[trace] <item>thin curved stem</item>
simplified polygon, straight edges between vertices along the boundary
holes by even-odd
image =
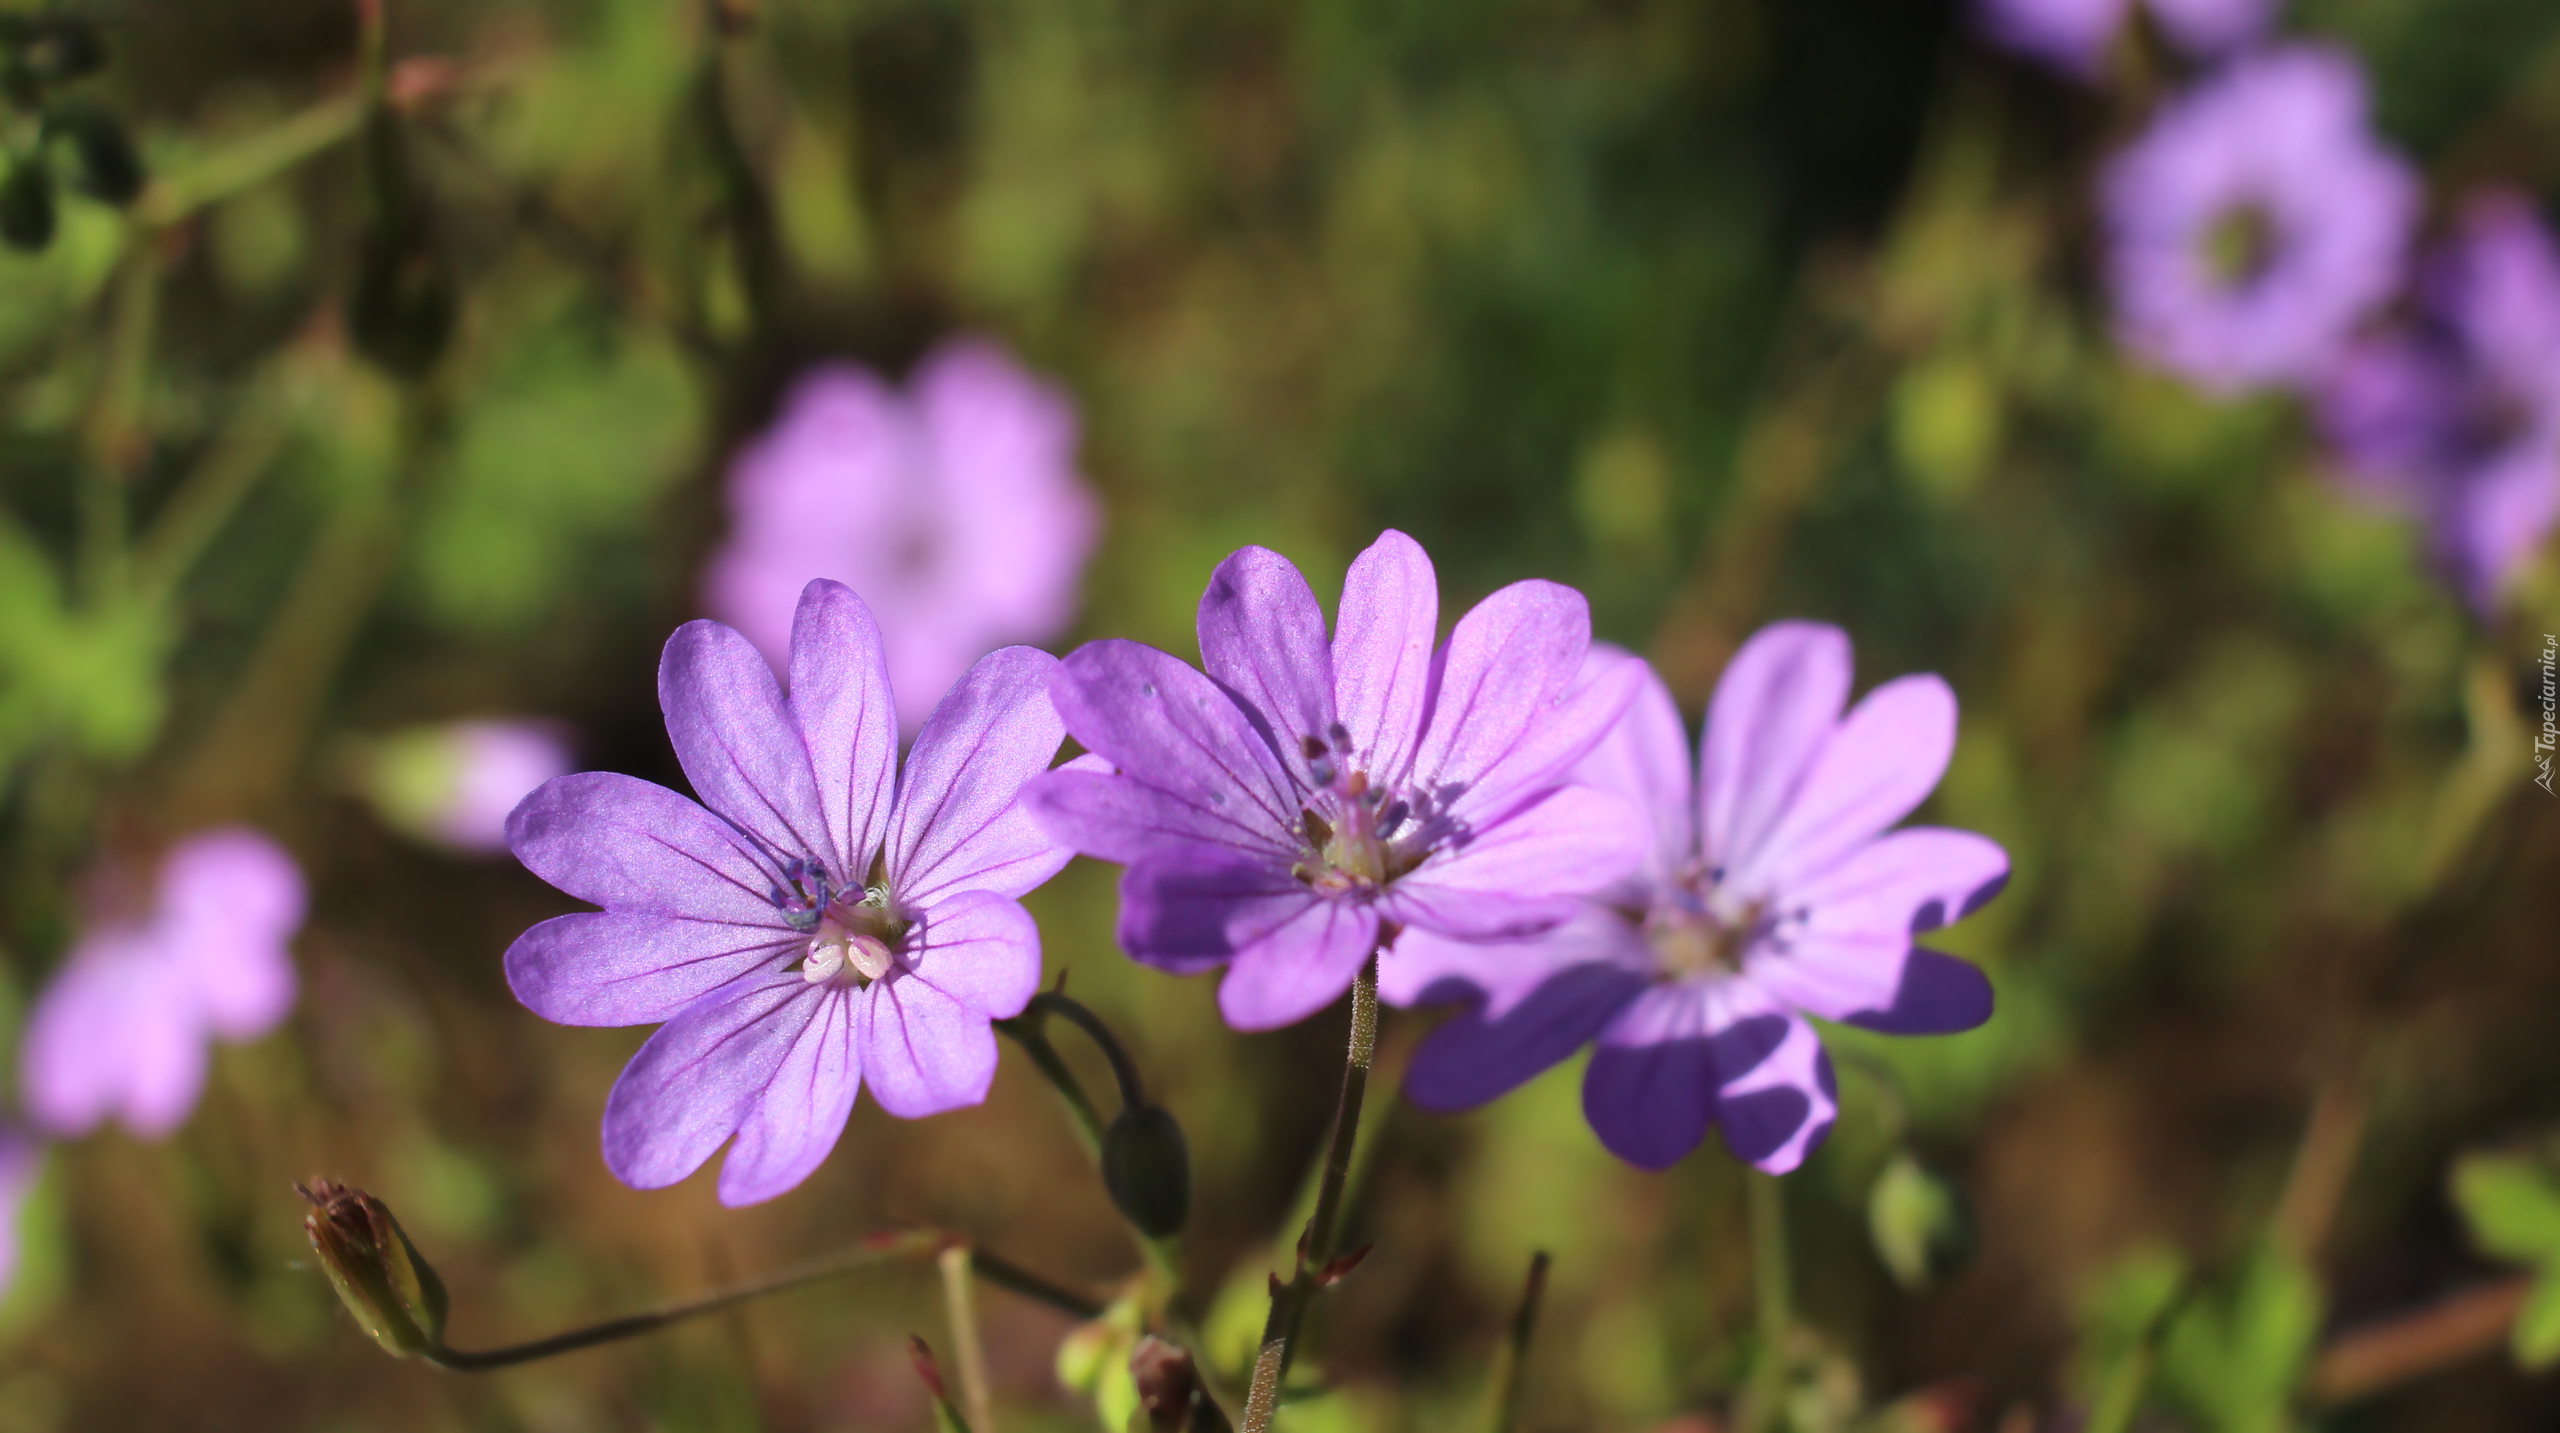
[[[1763,1433],[1776,1426],[1786,1382],[1786,1344],[1793,1318],[1782,1184],[1777,1177],[1749,1171],[1745,1173],[1750,1244],[1752,1252],[1758,1345],[1737,1423],[1742,1433]]]
[[[485,1351],[465,1351],[440,1345],[424,1355],[428,1362],[455,1372],[484,1372],[523,1364],[657,1331],[674,1324],[863,1270],[965,1247],[932,1232],[919,1232],[863,1247],[732,1288],[525,1342]],[[968,1267],[977,1277],[1082,1320],[1091,1320],[1103,1311],[1099,1303],[1062,1288],[982,1250],[967,1249]]]

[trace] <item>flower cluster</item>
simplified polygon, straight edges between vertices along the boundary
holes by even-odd
[[[506,954],[509,982],[534,1012],[569,1025],[659,1024],[605,1101],[604,1158],[627,1184],[653,1188],[685,1178],[727,1142],[718,1195],[744,1205],[793,1188],[825,1159],[864,1085],[890,1113],[911,1118],[982,1101],[997,1058],[990,1024],[1024,1010],[1041,970],[1039,933],[1017,900],[1079,852],[1123,864],[1120,942],[1134,959],[1177,974],[1221,970],[1220,1012],[1238,1030],[1284,1026],[1331,1005],[1372,962],[1393,1001],[1472,1000],[1428,1041],[1408,1088],[1426,1107],[1453,1108],[1491,1097],[1596,1038],[1587,1108],[1602,1141],[1635,1164],[1666,1167],[1719,1121],[1737,1154],[1775,1172],[1798,1164],[1831,1122],[1831,1077],[1806,1014],[1908,1033],[1964,1030],[1989,1014],[1990,988],[1974,968],[1910,942],[1981,902],[2007,870],[1999,848],[1975,835],[1924,828],[1884,834],[1934,787],[1954,740],[1954,699],[1934,677],[1888,683],[1844,715],[1848,643],[1835,629],[1784,623],[1747,646],[1719,690],[1694,790],[1677,711],[1644,662],[1592,644],[1582,596],[1550,582],[1520,582],[1484,598],[1439,641],[1437,576],[1419,544],[1391,530],[1351,564],[1332,631],[1308,583],[1283,556],[1248,547],[1219,565],[1199,606],[1200,667],[1132,641],[1098,640],[1059,660],[1019,646],[982,658],[940,702],[899,770],[889,658],[871,610],[841,584],[809,583],[791,635],[786,692],[746,637],[713,621],[689,623],[666,646],[659,691],[677,756],[700,801],[610,772],[562,776],[528,797],[509,822],[513,850],[536,874],[600,908],[534,926]],[[1088,754],[1049,770],[1065,734]]]
[[[2363,68],[2345,49],[2293,42],[2254,50],[2273,16],[2266,0],[2146,0],[2153,19],[2185,49],[2220,65],[2163,105],[2143,133],[2108,163],[2099,190],[2118,335],[2134,353],[2218,396],[2281,387],[2308,398],[2347,487],[2422,520],[2439,570],[2475,609],[2486,613],[2560,522],[2560,249],[2527,199],[2495,188],[2469,197],[2443,243],[2411,262],[2423,194],[2414,170],[2372,133]],[[1981,27],[1994,40],[2091,79],[2131,0],[1980,0]],[[2398,299],[2408,312],[2375,329]]]

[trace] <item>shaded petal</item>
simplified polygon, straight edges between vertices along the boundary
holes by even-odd
[[[1033,811],[1044,827],[1085,853],[1128,863],[1151,851],[1209,843],[1257,853],[1294,853],[1302,801],[1297,787],[1234,701],[1204,675],[1166,654],[1133,642],[1110,640],[1088,643],[1064,659],[1050,693],[1069,734],[1120,771],[1119,779],[1144,790],[1110,789],[1090,773],[1053,773],[1034,782]]]
[[[1787,888],[1787,903],[1808,908],[1813,929],[1828,932],[1864,931],[1896,935],[1915,934],[1948,925],[1981,907],[2005,885],[2010,866],[2004,850],[1995,842],[1969,831],[1932,827],[1913,827],[1891,832],[1867,844],[1812,879]]]
[[[1969,962],[1923,947],[1907,950],[1894,994],[1883,1008],[1849,1014],[1845,1022],[1864,1028],[1897,1035],[1931,1035],[1960,1033],[1977,1027],[1989,1020],[1995,1005],[1994,989],[1984,974]]]
[[[831,876],[840,886],[866,880],[894,787],[898,726],[879,626],[863,599],[844,584],[819,578],[804,587],[792,625],[787,707],[805,747],[827,844],[794,854],[820,854],[828,860]]]
[[[1045,652],[1020,646],[1001,649],[978,660],[935,708],[906,759],[886,849],[890,888],[901,902],[924,907],[956,888],[985,889],[1016,897],[1037,887],[1064,866],[1074,852],[1043,828],[1017,799],[1025,783],[1045,772],[1065,733],[1047,690],[1059,661]]]
[[[1792,1172],[1828,1132],[1837,1115],[1836,1082],[1832,1067],[1815,1031],[1799,1016],[1787,1015],[1783,1039],[1762,1058],[1750,1062],[1748,1069],[1726,1077],[1717,1099],[1717,1114],[1727,1145],[1736,1157],[1772,1175]]]
[[[803,1033],[834,993],[787,971],[751,975],[700,998],[647,1039],[617,1079],[606,1101],[602,1122],[603,1155],[609,1170],[630,1187],[652,1190],[677,1183],[698,1169],[741,1125]]]
[[[1466,1109],[1500,1096],[1568,1057],[1595,1036],[1647,989],[1643,975],[1613,963],[1587,963],[1558,971],[1499,1016],[1484,1002],[1472,1005],[1436,1027],[1415,1052],[1403,1085],[1405,1096],[1421,1108],[1445,1113]]]
[[[1212,969],[1234,958],[1256,933],[1286,922],[1304,906],[1323,902],[1307,886],[1267,861],[1205,847],[1154,854],[1131,865],[1122,878],[1118,941],[1132,959],[1173,973],[1190,974]]]
[[[1304,760],[1301,744],[1308,737],[1325,739],[1335,721],[1334,674],[1321,608],[1301,572],[1280,553],[1249,545],[1228,556],[1213,573],[1198,607],[1197,632],[1205,672],[1235,695],[1285,768],[1296,771]]]
[[[738,1208],[761,1202],[793,1189],[813,1173],[837,1144],[855,1101],[861,1074],[855,1030],[858,994],[830,988],[806,1004],[810,1012],[759,1095],[750,1102],[716,1181],[721,1204]]]
[[[1277,902],[1245,908],[1230,923],[1230,934],[1238,948],[1218,989],[1218,1005],[1228,1025],[1241,1032],[1286,1026],[1321,1010],[1346,993],[1378,943],[1378,914],[1363,902],[1309,899],[1288,908]],[[1281,916],[1267,925],[1262,918]]]
[[[1709,864],[1736,871],[1749,864],[1785,813],[1846,702],[1852,670],[1849,639],[1838,627],[1789,620],[1765,626],[1738,651],[1717,683],[1702,738],[1699,783],[1701,850]]]
[[[658,686],[669,737],[683,771],[703,805],[754,837],[778,861],[831,854],[834,842],[818,799],[809,749],[767,663],[741,634],[716,622],[697,620],[677,628],[662,652]],[[839,885],[860,880],[860,873],[829,871]]]
[[[703,995],[768,966],[776,971],[798,958],[808,938],[781,924],[747,925],[695,920],[649,912],[614,911],[565,915],[535,925],[516,938],[504,956],[508,985],[522,1004],[542,1018],[572,1026],[618,1026],[667,1022]]]
[[[1461,618],[1435,661],[1425,726],[1412,769],[1415,783],[1450,803],[1476,785],[1546,717],[1555,698],[1573,684],[1589,645],[1588,607],[1580,593],[1558,584],[1530,579],[1493,592]]]
[[[1642,862],[1651,843],[1642,811],[1625,797],[1591,786],[1563,786],[1431,859],[1387,888],[1388,917],[1459,937],[1490,938],[1527,934],[1571,916],[1580,907],[1575,897],[1602,890],[1632,873]]]
[[[1574,769],[1574,780],[1625,796],[1643,811],[1653,839],[1645,870],[1657,883],[1674,880],[1697,853],[1694,782],[1687,733],[1669,688],[1647,663],[1620,649],[1596,643],[1586,661],[1586,672],[1615,663],[1630,673],[1636,686],[1619,717]]]
[[[1845,858],[1912,811],[1936,785],[1952,755],[1956,725],[1956,699],[1941,678],[1924,674],[1899,678],[1873,689],[1832,732],[1778,824],[1734,879],[1746,889],[1769,886],[1792,890]]]
[[[1038,988],[1041,969],[1041,948],[1037,923],[1017,901],[994,891],[969,891],[929,909],[900,952],[907,979],[926,982],[978,1014],[993,1018],[1009,1018],[1019,1013]]]
[[[864,1076],[881,1107],[900,1118],[918,1118],[984,1102],[997,1064],[996,1040],[988,1017],[930,982],[895,972],[861,992],[857,1013]]]
[[[1705,991],[1693,984],[1666,984],[1648,989],[1624,1007],[1600,1037],[1585,1073],[1583,1095],[1584,1116],[1604,1146],[1624,1161],[1658,1171],[1678,1162],[1701,1142],[1714,1113],[1715,1064],[1710,1053]]]
[[[290,1009],[296,989],[295,972],[287,946],[302,921],[306,902],[303,878],[291,857],[272,840],[244,828],[228,828],[195,836],[173,848],[159,871],[153,942],[180,971],[208,1027],[225,1038],[250,1039],[273,1028]]]
[[[573,897],[614,910],[654,912],[736,924],[764,924],[775,920],[775,874],[751,839],[688,799],[661,786],[617,773],[588,771],[548,781],[518,806],[509,819],[508,844],[520,861],[537,876]]]
[[[1566,969],[1588,963],[1610,963],[1641,972],[1652,968],[1651,950],[1640,929],[1616,909],[1585,902],[1572,918],[1536,936],[1506,942],[1452,938],[1423,927],[1407,927],[1381,956],[1379,998],[1397,1006],[1461,1001],[1482,1002],[1489,1018],[1501,1019],[1522,999]]]
[[[1437,619],[1436,576],[1427,554],[1411,537],[1390,528],[1352,562],[1343,585],[1331,654],[1338,718],[1351,734],[1355,768],[1392,781],[1403,775],[1420,734],[1431,678]]]

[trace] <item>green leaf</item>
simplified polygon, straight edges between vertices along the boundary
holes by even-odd
[[[2290,1404],[2317,1337],[2322,1303],[2317,1285],[2301,1263],[2265,1248],[2250,1260],[2225,1298],[2191,1304],[2174,1316],[2163,1344],[2159,1377],[2164,1395],[2216,1433],[2279,1433],[2291,1426]]]
[[[2560,1267],[2545,1267],[2536,1279],[2517,1317],[2512,1333],[2512,1346],[2519,1365],[2530,1370],[2544,1369],[2560,1359]]]
[[[2560,1178],[2539,1161],[2520,1156],[2471,1155],[2457,1163],[2452,1178],[2452,1197],[2470,1225],[2474,1241],[2483,1252],[2500,1257],[2532,1261],[2560,1259]]]

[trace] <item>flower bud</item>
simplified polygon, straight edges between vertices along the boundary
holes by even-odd
[[[361,1325],[385,1351],[402,1358],[441,1350],[447,1310],[447,1295],[439,1277],[415,1249],[388,1207],[368,1193],[323,1179],[295,1189],[313,1206],[305,1221],[306,1234],[340,1298]]]
[[[67,142],[75,162],[73,183],[83,192],[112,205],[122,206],[131,202],[143,189],[146,176],[141,158],[123,124],[109,112],[84,104],[64,103],[47,114],[43,125],[47,140],[59,138]]]
[[[0,21],[0,48],[7,51],[12,90],[21,92],[31,84],[58,84],[82,78],[103,68],[108,58],[107,48],[94,23],[75,16],[47,14],[43,15],[11,15]]]
[[[1976,1231],[1960,1186],[1929,1170],[1907,1153],[1897,1154],[1879,1176],[1869,1195],[1869,1229],[1877,1252],[1898,1283],[1914,1290],[1946,1277],[1968,1261],[1974,1249]]]
[[[1150,1238],[1165,1238],[1179,1232],[1187,1221],[1189,1192],[1187,1144],[1181,1128],[1170,1113],[1154,1105],[1126,1105],[1105,1132],[1101,1154],[1102,1175],[1111,1200],[1131,1225]]]
[[[16,161],[0,184],[0,241],[19,251],[39,252],[48,247],[55,233],[56,211],[52,177],[39,159]]]

